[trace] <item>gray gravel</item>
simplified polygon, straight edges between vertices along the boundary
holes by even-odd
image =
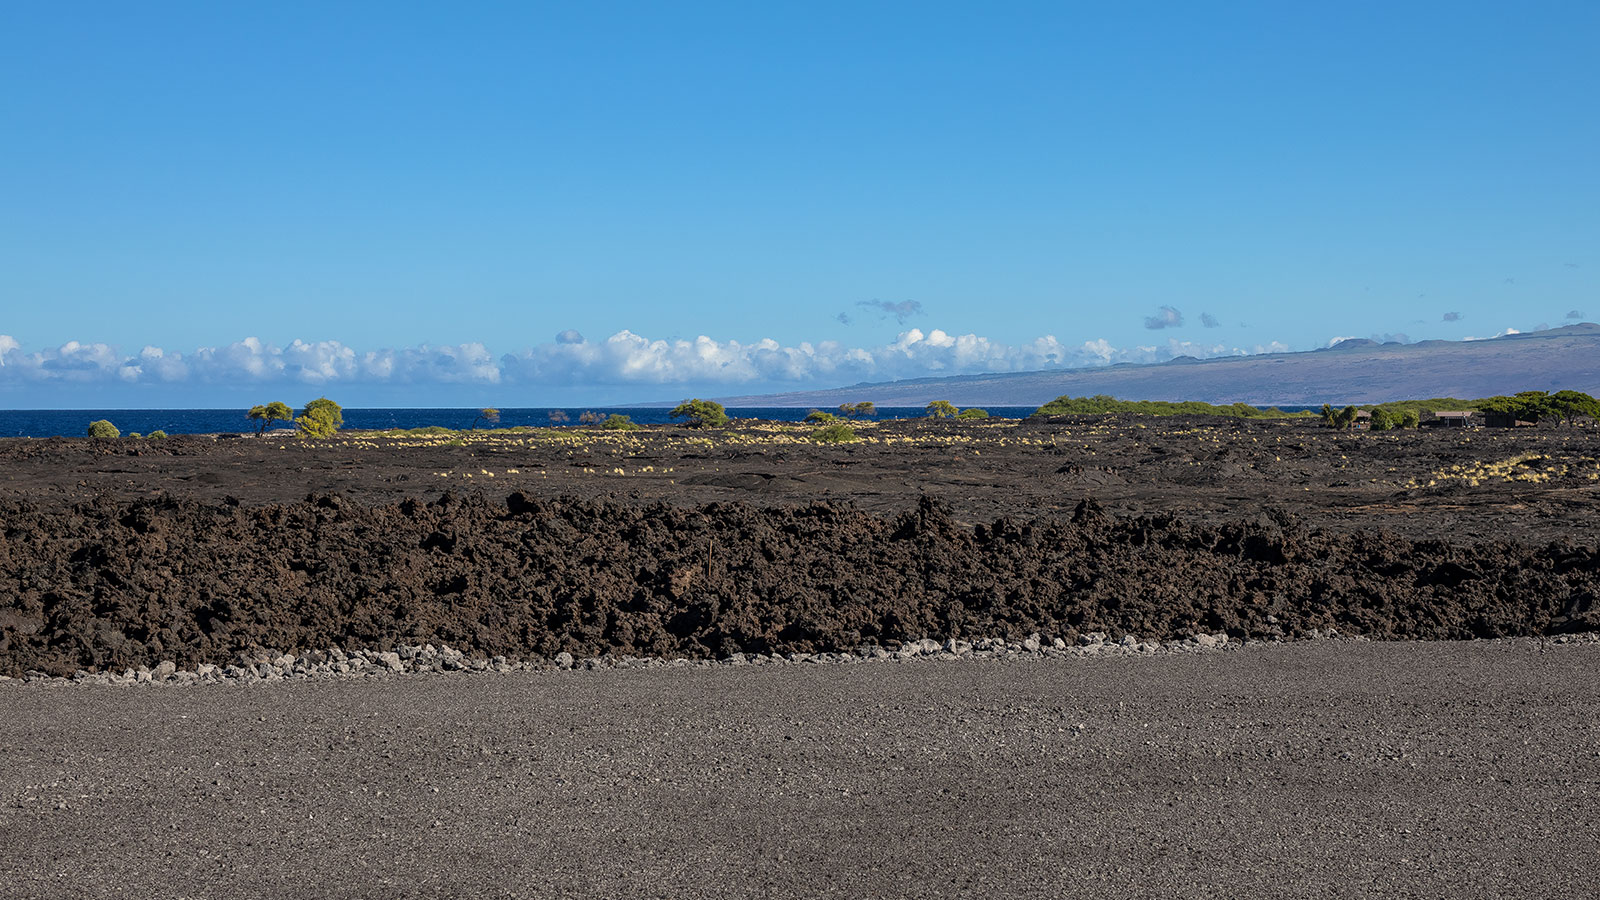
[[[178,690],[48,682],[0,684],[0,897],[744,897],[749,896],[1592,897],[1600,870],[1600,644],[1522,641],[1397,645],[1333,640],[1222,652],[972,658],[897,662],[435,672],[380,677],[218,681]]]

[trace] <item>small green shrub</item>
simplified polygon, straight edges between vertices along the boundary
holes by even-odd
[[[294,420],[302,437],[323,438],[330,437],[343,425],[342,406],[323,396],[308,403],[301,415]]]
[[[632,421],[630,416],[621,414],[613,414],[606,417],[600,426],[603,430],[614,430],[625,431],[640,430],[642,426]]]
[[[158,429],[151,432],[147,437],[153,440],[166,439],[169,435],[163,430]]]
[[[1420,427],[1420,414],[1416,409],[1404,409],[1400,414],[1400,427],[1405,428],[1415,429]]]
[[[302,436],[312,438],[324,438],[331,437],[338,429],[338,424],[331,413],[323,407],[309,409],[294,420]]]
[[[839,417],[832,413],[814,409],[805,416],[804,421],[808,423],[819,424],[826,424],[831,423],[837,420]]]
[[[121,437],[120,431],[109,420],[98,420],[93,422],[88,426],[87,435],[92,438],[104,439]]]
[[[811,434],[811,440],[821,443],[827,443],[831,444],[853,442],[860,439],[852,427],[846,424],[836,422],[817,429]]]
[[[440,426],[424,426],[416,428],[406,429],[395,428],[373,432],[371,436],[392,438],[399,437],[434,436],[453,435],[459,433],[456,429]]]
[[[669,413],[672,418],[684,418],[688,427],[699,428],[723,427],[729,421],[724,408],[720,403],[696,398],[684,401]]]
[[[934,418],[945,418],[957,416],[957,410],[955,406],[946,400],[936,400],[927,404],[925,408],[927,415]]]
[[[985,410],[980,408],[969,408],[964,409],[957,413],[956,418],[964,420],[985,419],[989,417],[989,413]]]
[[[141,433],[137,432],[131,432],[126,436],[133,439],[141,439],[145,436]]]

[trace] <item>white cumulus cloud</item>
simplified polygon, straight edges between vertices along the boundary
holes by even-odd
[[[53,349],[25,350],[18,339],[0,333],[0,384],[190,384],[235,385],[273,384],[323,386],[346,384],[520,384],[550,386],[704,384],[708,385],[825,384],[963,374],[999,373],[1160,361],[1182,356],[1205,358],[1287,350],[1281,343],[1245,349],[1222,344],[1172,340],[1159,344],[1119,347],[1102,338],[1070,344],[1050,334],[1014,345],[975,334],[910,328],[879,346],[852,346],[836,341],[782,343],[769,337],[749,342],[700,336],[689,339],[653,339],[625,329],[600,340],[588,340],[576,331],[563,331],[550,341],[497,357],[482,343],[362,351],[335,340],[295,340],[282,347],[254,337],[183,353],[149,345],[125,355],[108,344],[71,341]]]

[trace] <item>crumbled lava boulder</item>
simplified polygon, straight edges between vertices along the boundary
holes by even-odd
[[[370,507],[327,494],[273,507],[166,498],[43,508],[19,500],[0,504],[0,675],[156,666],[231,665],[254,647],[382,649],[438,643],[462,652],[445,669],[472,659],[618,655],[721,658],[737,653],[822,653],[877,643],[891,648],[932,635],[943,641],[989,636],[1165,640],[1222,632],[1233,638],[1292,639],[1331,629],[1376,638],[1453,639],[1600,630],[1600,554],[1593,545],[1417,542],[1383,532],[1336,532],[1303,528],[1292,516],[1273,512],[1222,525],[1195,525],[1170,516],[1111,517],[1089,500],[1068,516],[962,526],[931,500],[898,515],[877,516],[834,501],[768,509],[727,502],[688,507],[600,499],[446,496]]]

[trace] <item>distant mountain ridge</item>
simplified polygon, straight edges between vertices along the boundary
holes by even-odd
[[[1405,344],[1352,339],[1318,350],[1199,360],[1187,356],[1156,364],[1122,364],[1099,368],[919,378],[892,382],[858,384],[842,388],[717,398],[727,406],[804,406],[822,408],[866,400],[885,406],[921,405],[940,398],[961,406],[1036,406],[1062,395],[1087,396],[1104,393],[1126,400],[1195,400],[1220,404],[1243,402],[1258,406],[1319,404],[1325,402],[1362,404],[1435,397],[1477,398],[1526,390],[1577,390],[1600,395],[1600,324],[1586,322],[1559,328],[1473,341],[1436,340]]]

